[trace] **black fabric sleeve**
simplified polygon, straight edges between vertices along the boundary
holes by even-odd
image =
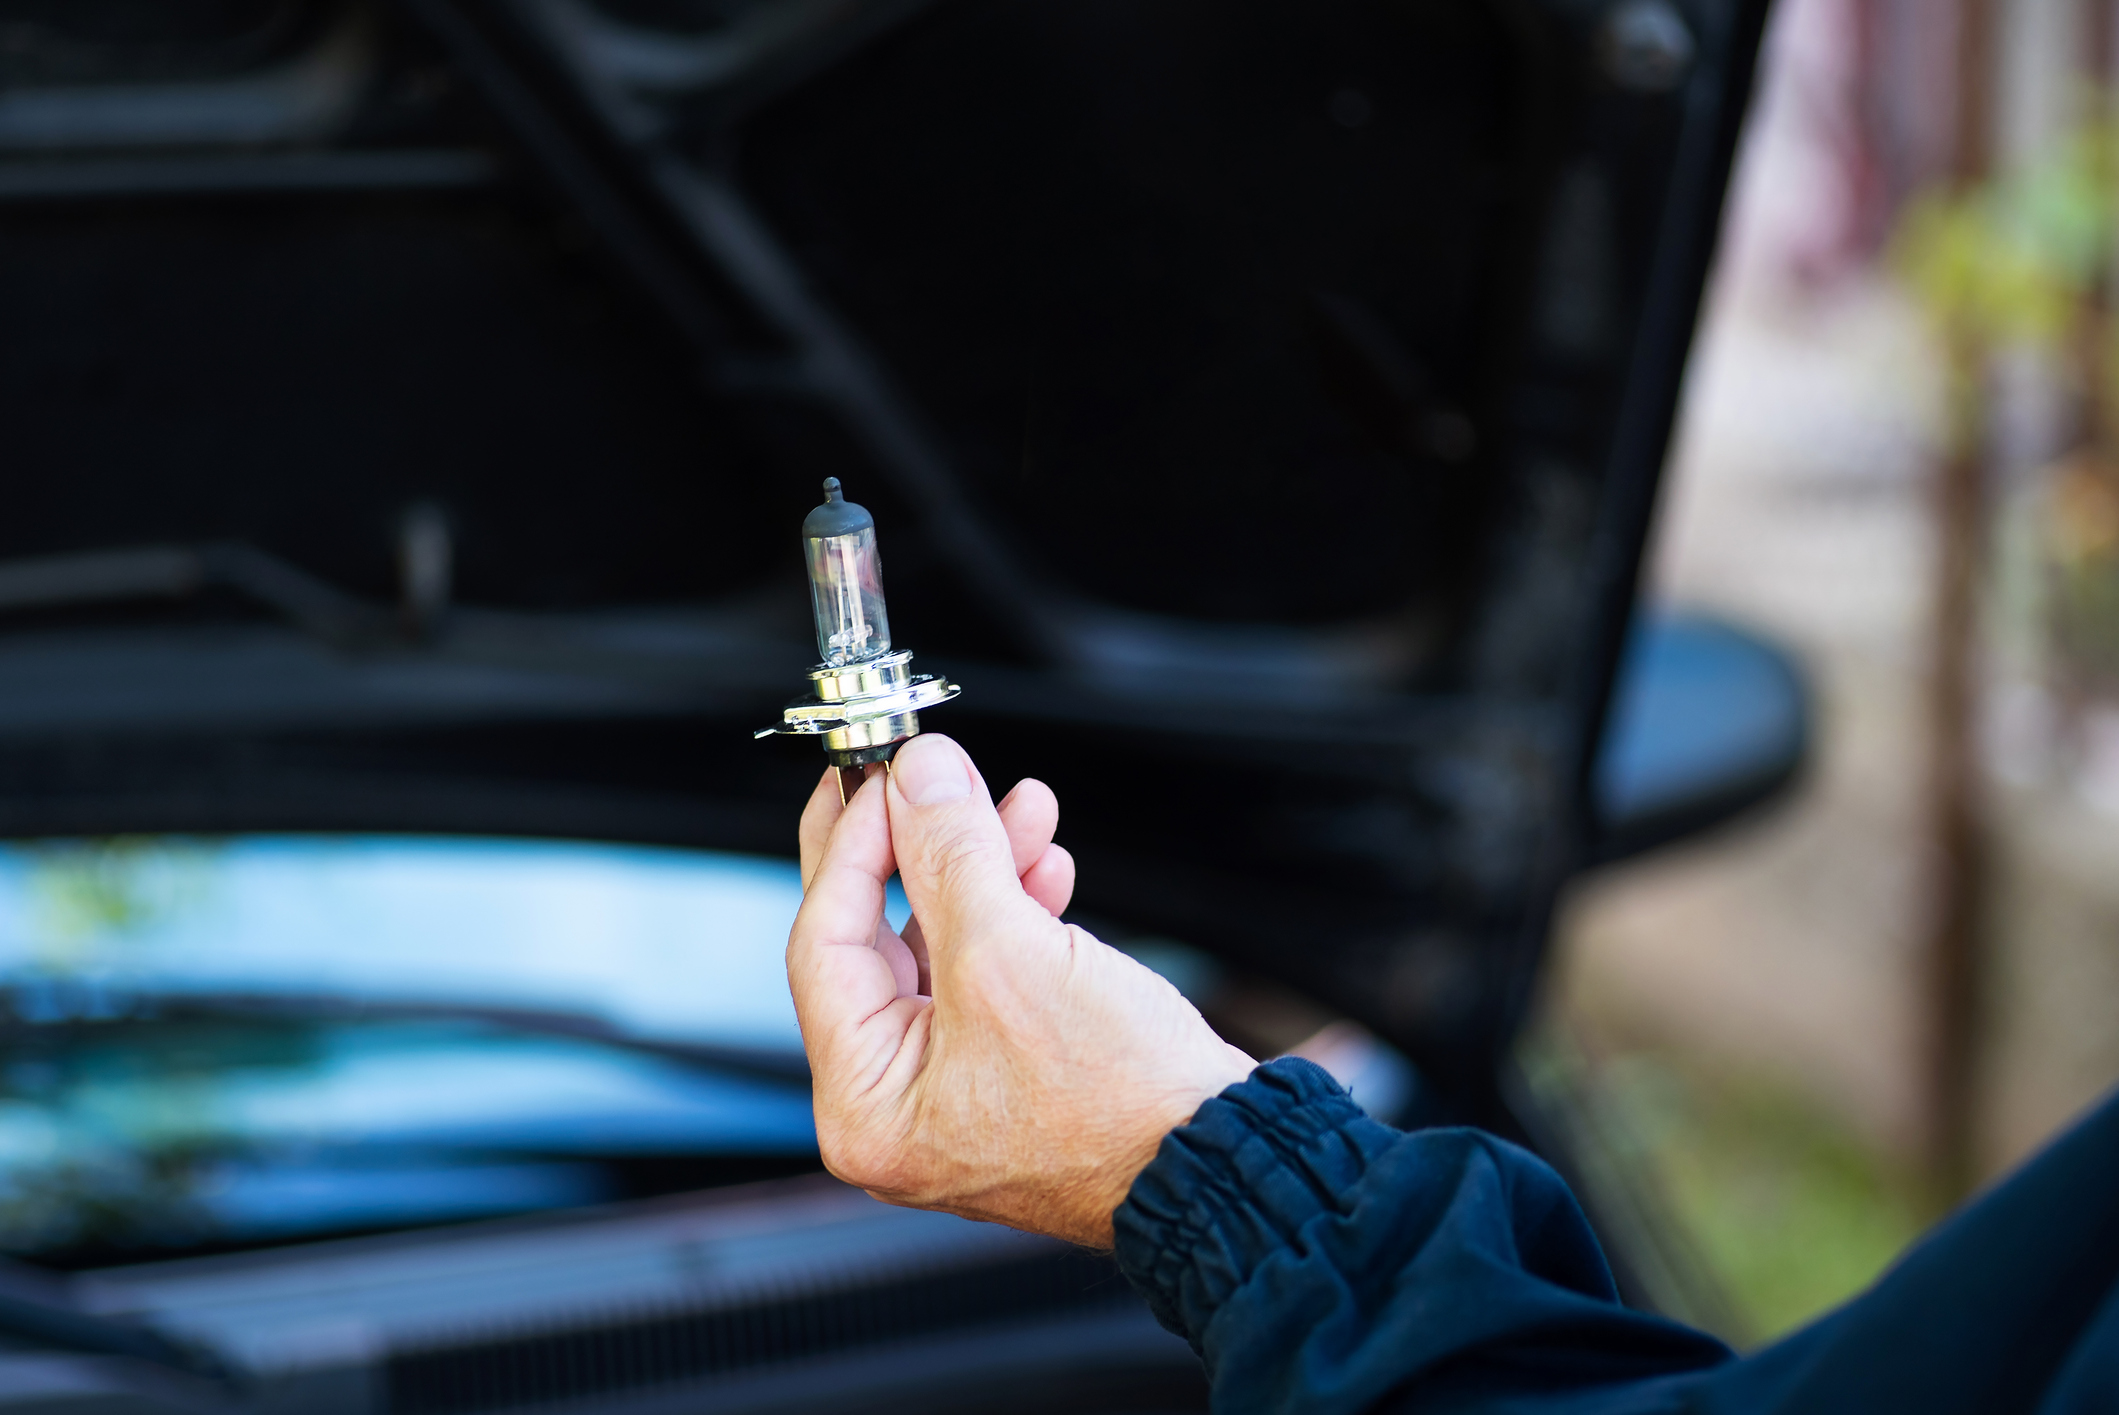
[[[1645,1409],[1668,1407],[1652,1393],[1668,1378],[1717,1366],[1731,1354],[1711,1336],[1620,1305],[1599,1246],[1571,1192],[1549,1167],[1525,1151],[1480,1132],[1458,1128],[1402,1132],[1369,1119],[1326,1072],[1306,1061],[1285,1059],[1264,1065],[1169,1135],[1114,1216],[1119,1264],[1165,1324],[1191,1341],[1207,1365],[1217,1412],[1325,1415],[1406,1403],[1424,1411],[1486,1409],[1595,1390],[1607,1397],[1638,1389]]]

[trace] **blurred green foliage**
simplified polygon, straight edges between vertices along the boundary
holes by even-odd
[[[40,968],[54,972],[73,972],[95,961],[101,949],[171,917],[202,899],[212,880],[213,850],[205,843],[145,837],[46,842],[26,847],[30,857],[31,925]]]
[[[1892,264],[1933,324],[1947,353],[1952,436],[1960,447],[1978,434],[1987,355],[2004,348],[2036,350],[2061,375],[2078,409],[2072,449],[2044,475],[2039,541],[2045,584],[2044,630],[2062,691],[2075,697],[2119,694],[2119,319],[2113,319],[2115,252],[2119,247],[2119,123],[2109,98],[2088,94],[2082,109],[2100,116],[2078,125],[2038,156],[1982,183],[1938,189],[1909,205],[1893,243]]]
[[[1613,1045],[1558,1017],[1547,1017],[1527,1035],[1519,1056],[1525,1080],[1545,1108],[1561,1107],[1575,1175],[1602,1230],[1654,1304],[1743,1348],[1769,1341],[1824,1313],[1865,1289],[1924,1228],[1925,1192],[1914,1169],[1895,1163],[1799,1086],[1754,1069],[1709,1063],[1696,1053]]]
[[[1973,335],[1992,345],[2030,344],[2056,346],[2073,337],[2083,302],[2103,281],[2110,263],[2119,201],[2111,177],[2119,150],[2119,125],[2099,121],[2078,127],[2037,160],[1970,187],[1944,186],[1916,199],[1905,210],[1892,245],[1891,262],[1927,314],[1939,325]]]
[[[1643,1053],[1606,1064],[1594,1084],[1629,1125],[1678,1226],[1736,1310],[1744,1337],[1762,1341],[1784,1334],[1866,1288],[1922,1230],[1922,1191],[1913,1173],[1892,1163],[1800,1091],[1754,1073],[1717,1073]]]

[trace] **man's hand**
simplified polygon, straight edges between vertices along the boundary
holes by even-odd
[[[938,1209],[1108,1248],[1113,1213],[1168,1131],[1187,1121],[1201,1103],[1249,1074],[1254,1061],[1223,1042],[1163,978],[1057,917],[1073,892],[1073,860],[1052,841],[1058,805],[1049,787],[1026,779],[997,808],[969,757],[949,738],[926,734],[904,744],[888,772],[875,768],[843,809],[829,769],[812,797],[800,827],[805,895],[787,950],[790,982],[813,1074],[818,1139],[829,1170],[889,1202]],[[883,920],[884,885],[899,873],[914,913],[902,938]]]

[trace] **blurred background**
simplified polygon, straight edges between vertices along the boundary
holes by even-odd
[[[67,338],[21,339],[6,389],[27,424],[60,388],[63,432],[16,459],[74,466],[84,448],[128,471],[169,465],[173,447],[211,476],[156,472],[72,504],[59,476],[22,476],[0,606],[21,615],[1,698],[34,797],[49,763],[131,790],[130,758],[79,747],[102,730],[112,743],[159,710],[236,735],[305,729],[402,731],[401,716],[438,734],[402,775],[552,756],[530,736],[494,737],[479,714],[586,723],[580,738],[614,754],[562,758],[534,792],[388,797],[366,756],[334,786],[350,805],[244,753],[201,769],[267,805],[244,809],[209,794],[156,814],[121,794],[104,815],[35,817],[0,846],[0,1251],[80,1278],[67,1291],[178,1326],[203,1308],[196,1289],[138,1275],[175,1257],[223,1264],[222,1315],[193,1325],[257,1369],[406,1369],[475,1341],[393,1329],[400,1292],[435,1293],[433,1272],[486,1261],[443,1226],[497,1219],[509,1245],[587,1205],[635,1242],[657,1300],[737,1310],[713,1282],[720,1238],[633,1233],[640,1214],[709,1213],[713,1190],[779,1182],[771,1222],[841,1265],[852,1248],[810,1211],[820,1187],[799,1039],[780,979],[785,923],[800,895],[782,848],[812,757],[764,756],[744,733],[800,678],[800,587],[764,526],[793,526],[817,471],[861,464],[819,413],[854,385],[800,385],[815,314],[764,296],[798,286],[762,277],[748,290],[801,336],[708,320],[674,341],[606,290],[587,252],[610,242],[570,188],[557,216],[527,194],[523,134],[494,140],[492,72],[437,6],[195,6],[200,32],[250,37],[188,58],[212,81],[167,91],[153,7],[110,6],[126,70],[80,85],[64,0],[0,2],[0,201],[13,203],[15,304]],[[1794,790],[1685,842],[1579,876],[1561,902],[1552,961],[1514,1063],[1597,1219],[1646,1297],[1741,1344],[1763,1343],[1858,1291],[1938,1215],[2030,1153],[2119,1079],[2119,363],[2111,320],[2119,250],[2118,0],[1779,0],[1725,213],[1644,579],[1637,641],[1714,645],[1732,625],[1801,662],[1811,748]],[[680,256],[671,310],[713,313],[731,251],[755,255],[772,224],[705,223],[703,237],[670,214],[743,211],[716,143],[687,144],[751,92],[729,76],[883,32],[918,6],[767,1],[498,6],[543,18],[497,29],[550,115],[623,178],[589,192]],[[1256,918],[1208,917],[1183,869],[1155,866],[1099,932],[1163,971],[1254,1054],[1315,1057],[1377,1115],[1419,1119],[1430,1080],[1380,1037],[1454,1039],[1478,989],[1514,985],[1516,935],[1485,918],[1482,933],[1407,933],[1335,974],[1329,948],[1286,960],[1279,980],[1233,942]],[[893,169],[874,178],[836,137],[819,149],[765,146],[781,221],[826,223],[792,244],[782,274],[811,262],[820,289],[888,294],[862,317],[919,334],[898,351],[952,398],[1022,418],[1016,388],[935,350],[1020,332],[990,301],[899,297],[904,212],[929,205],[933,290],[982,289],[943,237],[987,248]],[[1378,898],[1402,905],[1421,843],[1473,841],[1479,855],[1531,851],[1555,827],[1535,752],[1482,787],[1478,771],[1439,773],[1473,825],[1533,822],[1490,850],[1436,799],[1388,783],[1362,758],[1347,776],[1377,797],[1293,792],[1255,839],[1256,858],[1344,896],[1346,939],[1364,940],[1331,854],[1382,861]],[[1675,86],[1696,58],[1686,14],[1757,18],[1750,5],[1618,0],[1581,46],[1586,110],[1634,115],[1607,137],[1613,171],[1664,179],[1657,125],[1696,105]],[[1532,493],[1507,508],[1530,534],[1494,639],[1506,649],[1465,681],[1507,702],[1538,694],[1511,675],[1515,614],[1526,664],[1571,653],[1564,601],[1540,589],[1539,564],[1587,563],[1599,542],[1570,498],[1615,494],[1537,463]],[[257,1255],[310,1239],[417,1257],[403,1230],[434,1228],[421,1256],[352,1314],[258,1315],[244,1274]],[[1418,366],[1337,303],[1327,333],[1382,371],[1386,423],[1439,487],[1474,454],[1473,425]],[[66,270],[84,246],[70,222],[204,194],[286,265],[247,266],[227,226],[157,215],[182,261],[76,287],[38,270]],[[972,75],[955,101],[982,115],[997,103],[972,55],[1002,40],[953,25],[980,6],[939,7],[931,29],[853,70],[875,111],[927,120],[897,97],[943,75]],[[1383,170],[1374,99],[1335,50],[1295,77],[1287,130]],[[200,360],[188,300],[221,278],[257,297],[243,321],[201,322],[265,386],[321,391],[236,417],[183,384]],[[923,539],[884,476],[872,476],[895,590],[925,637],[968,601],[946,571],[951,536]],[[64,640],[132,633],[143,623],[187,648],[255,652],[228,693],[185,698],[213,675],[136,651],[147,639],[96,638],[129,673],[95,680],[109,719],[85,726],[66,673],[103,672]],[[1177,836],[1056,777],[1110,901],[1134,887],[1108,862]],[[1016,1264],[1022,1310],[1066,1314],[1088,1288],[1053,1258],[960,1225],[964,1272]],[[1106,622],[1107,683],[1192,688],[1185,654],[1236,640],[1130,638],[1147,619]],[[1129,521],[1090,496],[1082,518],[1022,517],[1098,573],[1148,562],[1095,539]],[[1259,202],[1327,229],[1334,209],[1299,196],[1319,171],[1336,192],[1410,189],[1359,179],[1369,168],[1292,162]],[[1542,300],[1617,281],[1590,215],[1557,203],[1565,264]],[[1069,60],[1100,101],[1114,52],[1086,19],[1077,51],[1028,28],[993,53]],[[244,468],[282,489],[275,437],[345,481],[290,484],[282,524],[245,505]],[[275,351],[339,344],[375,375],[373,405]],[[961,413],[965,463],[992,471],[993,496],[1049,498]],[[1338,502],[1291,480],[1233,505],[1302,509],[1336,558]],[[341,240],[320,211],[352,192],[395,222],[373,245]],[[707,421],[688,378],[712,347],[716,399],[771,404],[755,423]],[[947,728],[974,742],[983,703],[1002,723],[1010,678],[988,665]],[[1178,1409],[1203,1399],[1187,1352],[1142,1346]],[[1198,228],[1141,222],[1192,256],[1240,225],[1209,203]],[[1070,143],[1086,128],[1044,98],[1010,141]],[[964,1281],[927,1336],[992,1316],[992,1290]],[[1543,918],[1524,873],[1480,876],[1479,897]],[[604,1316],[567,1309],[506,1340],[527,1363],[540,1341]],[[984,215],[1009,204],[963,184],[944,150],[933,190]],[[273,554],[219,540],[218,509],[192,489],[224,478],[239,532]],[[1077,359],[1102,374],[1107,345],[1132,349],[1130,324],[1083,336]],[[1441,93],[1427,67],[1370,84],[1393,101]],[[787,1267],[759,1258],[742,1302],[778,1303]],[[1115,1346],[1101,1326],[1044,1356],[1054,1370]],[[1110,288],[1179,289],[1137,250]],[[1183,403],[1156,382],[1184,358],[1141,359],[1142,406]],[[914,1253],[946,1229],[860,1212]],[[1478,736],[1423,744],[1443,766],[1479,768]],[[555,1258],[541,1289],[556,1305],[582,1289],[574,1258]],[[1395,621],[1382,646],[1430,654],[1427,620]],[[1429,351],[1437,369],[1470,378],[1452,323]],[[891,1284],[848,1277],[879,1312],[913,1310]],[[1383,949],[1406,963],[1386,1000],[1364,969]],[[1595,400],[1600,335],[1567,354]],[[783,130],[867,133],[831,108]],[[335,275],[351,268],[389,298],[339,299]],[[225,426],[249,430],[268,456],[231,458]],[[1275,557],[1278,590],[1316,578],[1302,560]],[[1016,172],[975,143],[961,157],[985,177]],[[976,338],[934,337],[921,320],[969,318]],[[928,130],[890,131],[925,173]],[[1724,801],[1769,795],[1782,779],[1755,773]],[[466,342],[406,339],[412,313]],[[1409,101],[1407,132],[1457,132]],[[594,467],[608,496],[578,497],[572,473]],[[1220,446],[1184,430],[1175,445],[1212,462]],[[1160,44],[1189,63],[1192,32],[1171,27]],[[170,436],[163,406],[188,412],[191,444]],[[668,148],[626,146],[611,133],[660,132]],[[740,489],[743,504],[707,506],[702,486]],[[36,493],[81,523],[40,523]],[[1067,753],[1037,749],[1041,772],[1069,770]],[[1470,146],[1437,142],[1446,176]],[[109,829],[229,831],[112,838]],[[462,1324],[449,1299],[418,1320]],[[1486,328],[1485,305],[1462,310],[1465,329]]]
[[[1665,486],[1648,576],[1655,599],[1755,626],[1798,651],[1809,672],[1818,727],[1808,777],[1779,808],[1703,841],[1581,878],[1565,903],[1542,1022],[1527,1043],[1530,1074],[1571,1093],[1601,1132],[1605,1153],[1639,1163],[1728,1305],[1714,1320],[1743,1342],[1776,1335],[1863,1287],[1933,1216],[2040,1145],[2119,1078],[2119,477],[2112,457],[2113,27],[2110,0],[1783,0],[1774,14]]]

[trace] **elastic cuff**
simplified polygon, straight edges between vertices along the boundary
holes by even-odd
[[[1305,1059],[1285,1058],[1258,1067],[1249,1078],[1202,1105],[1190,1123],[1170,1133],[1113,1216],[1118,1263],[1164,1325],[1188,1338],[1197,1350],[1214,1313],[1270,1253],[1287,1245],[1304,1223],[1325,1212],[1339,1212],[1339,1198],[1360,1178],[1372,1153],[1396,1133],[1370,1120],[1326,1071]]]

